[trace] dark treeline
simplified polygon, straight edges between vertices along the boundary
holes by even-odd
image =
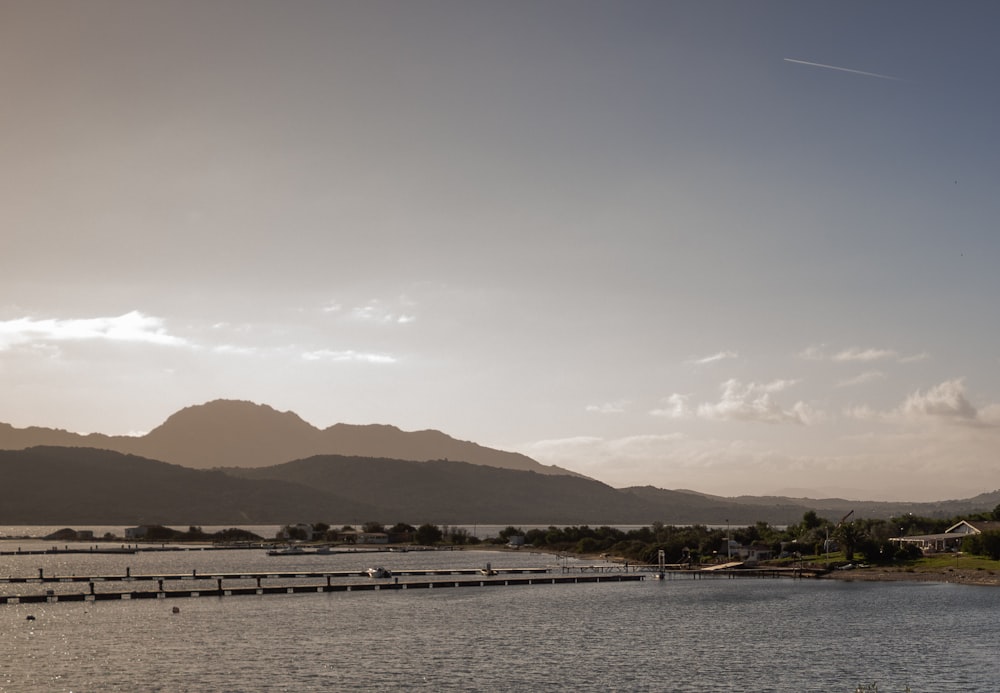
[[[583,554],[604,554],[643,563],[655,563],[662,549],[667,563],[706,563],[727,560],[731,552],[729,540],[743,547],[758,547],[778,558],[820,558],[830,551],[841,553],[849,562],[859,557],[870,563],[881,564],[910,561],[923,555],[916,546],[889,541],[899,537],[941,533],[960,520],[1000,520],[1000,505],[993,512],[948,519],[927,518],[909,515],[884,519],[869,518],[835,521],[820,517],[813,511],[805,512],[801,522],[780,529],[762,521],[747,527],[711,528],[704,525],[674,526],[657,522],[650,526],[626,531],[608,526],[592,527],[588,526],[552,527],[523,531],[514,527],[506,527],[494,542],[506,544],[514,537],[523,536],[525,545],[541,549]],[[965,552],[1000,560],[1000,532],[988,531],[966,537],[961,548]]]

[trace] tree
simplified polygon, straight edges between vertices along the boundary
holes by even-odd
[[[994,560],[1000,560],[1000,531],[994,531],[990,530],[982,533],[976,536],[978,545],[976,553],[986,556]],[[963,543],[963,549],[966,547]]]
[[[439,527],[433,524],[425,523],[418,527],[415,534],[415,539],[418,544],[428,546],[433,545],[441,541],[443,537],[443,533]]]
[[[853,522],[839,524],[834,532],[834,537],[838,539],[843,545],[846,561],[853,561],[855,549],[864,536],[864,534],[858,526]]]
[[[384,525],[378,522],[373,521],[365,522],[362,527],[362,531],[366,533],[381,533],[385,532]]]

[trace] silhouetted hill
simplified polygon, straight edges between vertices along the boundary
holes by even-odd
[[[173,414],[162,424],[144,436],[110,436],[99,434],[82,435],[59,430],[34,427],[19,429],[0,423],[0,449],[20,449],[40,445],[76,446],[106,449],[199,469],[226,467],[263,467],[320,454],[379,457],[407,460],[449,459],[503,468],[535,471],[541,474],[579,475],[559,467],[543,465],[524,455],[488,448],[472,442],[458,440],[434,430],[406,432],[394,426],[337,424],[322,430],[311,425],[292,412],[279,412],[268,406],[245,401],[217,400],[205,404],[188,407]]]
[[[650,501],[631,491],[621,491],[591,479],[505,469],[444,460],[422,462],[328,455],[316,456],[266,468],[201,471],[111,451],[83,448],[38,447],[16,451],[0,451],[0,524],[139,524],[216,524],[368,521],[449,524],[649,524],[657,520],[669,522],[712,522],[721,514],[712,504],[693,494],[663,492]],[[783,522],[787,518],[758,514],[747,521]]]
[[[648,524],[658,518],[658,510],[636,498],[597,481],[578,477],[548,475],[442,460],[416,462],[388,459],[323,455],[266,468],[224,470],[246,478],[282,480],[356,499],[391,510],[395,513],[388,520],[396,519],[412,523],[553,524],[565,523]]]
[[[381,511],[362,502],[342,498],[330,493],[279,481],[258,481],[233,477],[218,471],[202,471],[110,451],[81,448],[36,447],[25,450],[0,452],[0,524],[136,524],[163,523],[198,524],[283,523],[301,520],[315,522],[327,517],[367,518],[380,515]]]

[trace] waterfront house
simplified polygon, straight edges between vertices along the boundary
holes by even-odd
[[[1000,521],[962,520],[946,529],[944,533],[927,535],[916,535],[891,538],[890,541],[902,544],[914,544],[926,553],[953,551],[961,547],[964,538],[972,534],[980,534],[986,531],[1000,531]]]

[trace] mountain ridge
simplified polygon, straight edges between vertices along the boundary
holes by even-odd
[[[142,436],[114,436],[98,433],[78,434],[58,429],[32,427],[21,429],[0,422],[0,449],[23,449],[40,445],[91,447],[131,454],[197,469],[225,467],[263,467],[320,454],[355,455],[421,461],[431,459],[454,459],[476,464],[556,475],[583,476],[569,470],[542,464],[522,454],[489,448],[470,441],[462,441],[436,430],[404,431],[395,426],[384,424],[361,425],[338,423],[323,429],[313,426],[291,411],[281,412],[267,405],[247,401],[218,399],[203,404],[186,407],[172,414],[161,424]]]

